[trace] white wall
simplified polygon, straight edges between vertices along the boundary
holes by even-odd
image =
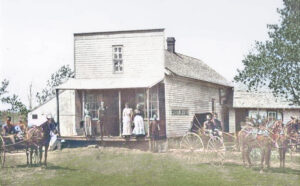
[[[59,96],[60,106],[60,132],[62,136],[69,136],[76,135],[75,122],[75,92],[72,90],[66,90],[62,92],[61,92]],[[57,112],[56,97],[55,97],[50,100],[34,110],[32,112],[28,113],[28,125],[30,126],[35,125],[39,125],[46,121],[46,118],[47,114],[51,114],[56,122],[57,117],[56,112]],[[32,119],[32,114],[36,114],[38,115],[38,119]]]
[[[209,83],[205,83],[191,80],[187,80],[180,78],[171,77],[167,76],[165,79],[165,91],[166,113],[166,129],[167,137],[171,137],[182,136],[188,131],[191,122],[195,113],[199,113],[212,112],[211,103],[212,98],[216,99],[215,100],[215,112],[217,112],[219,119],[223,121],[222,114],[222,107],[219,103],[219,88]],[[185,108],[189,110],[189,116],[176,116],[172,115],[171,110],[177,108]]]
[[[150,78],[154,76],[163,77],[164,73],[164,45],[165,41],[164,36],[164,31],[158,32],[132,33],[90,35],[75,35],[75,66],[76,78],[120,78],[124,77],[139,78]],[[113,45],[123,45],[123,64],[124,72],[117,74],[113,72]]]

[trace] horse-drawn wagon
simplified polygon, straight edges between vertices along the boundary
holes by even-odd
[[[236,139],[235,135],[229,133],[218,131],[220,132],[213,131],[212,133],[208,133],[204,128],[203,123],[205,122],[206,116],[211,113],[202,113],[200,114],[195,114],[191,123],[191,126],[189,130],[182,138],[180,144],[180,149],[186,152],[191,154],[191,158],[198,159],[207,158],[210,163],[214,165],[222,165],[225,159],[226,150],[235,149]]]

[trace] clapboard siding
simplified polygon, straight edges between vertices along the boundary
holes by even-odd
[[[212,106],[211,100],[215,98],[215,112],[218,112],[219,119],[223,120],[222,115],[222,107],[219,103],[219,87],[212,84],[177,77],[165,76],[165,90],[166,112],[166,129],[167,137],[171,137],[182,136],[187,132],[190,127],[191,122],[195,113],[199,113],[212,112]],[[171,114],[172,109],[188,109],[190,115],[186,116],[175,116]]]
[[[59,97],[60,105],[59,103],[60,119],[60,134],[65,136],[69,136],[76,135],[75,124],[76,123],[75,118],[75,91],[73,90],[66,90],[60,92]],[[28,124],[31,125],[39,125],[46,120],[46,115],[51,114],[55,120],[57,119],[56,110],[57,112],[57,107],[56,98],[54,97],[42,105],[38,107],[32,111],[28,113]],[[32,119],[32,118],[33,113],[34,114],[38,115],[38,119]]]
[[[164,32],[153,32],[149,31],[144,33],[126,33],[102,35],[76,35],[74,40],[75,44],[75,74],[76,78],[117,78],[124,78],[128,77],[135,78],[140,78],[163,77],[164,69]],[[123,63],[124,73],[113,73],[112,45],[123,45]]]

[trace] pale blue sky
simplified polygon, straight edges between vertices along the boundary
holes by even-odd
[[[38,91],[45,86],[46,81],[54,71],[64,64],[70,64],[73,68],[73,33],[82,32],[156,28],[165,28],[166,37],[171,36],[176,37],[176,51],[202,60],[229,80],[233,79],[237,69],[242,67],[242,59],[253,46],[255,40],[267,40],[267,24],[278,23],[279,17],[275,9],[282,6],[282,0],[276,0],[187,0],[183,1],[167,0],[153,0],[149,1],[137,0],[97,0],[0,0],[0,80],[4,78],[10,80],[9,90],[19,95],[26,104],[29,84],[33,82],[34,89]]]

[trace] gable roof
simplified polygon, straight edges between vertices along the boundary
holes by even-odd
[[[275,97],[272,92],[265,91],[263,92],[252,92],[241,90],[235,90],[234,93],[234,98],[233,107],[236,108],[254,108],[275,109],[300,109],[300,106],[294,105],[292,105],[282,97]]]
[[[178,53],[174,53],[170,52],[167,50],[165,50],[165,67],[172,72],[177,75],[180,76],[194,79],[208,82],[220,85],[231,87],[233,87],[232,84],[217,72],[202,61],[198,59]]]

